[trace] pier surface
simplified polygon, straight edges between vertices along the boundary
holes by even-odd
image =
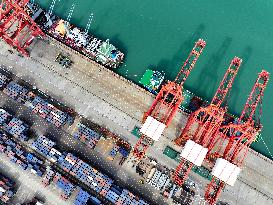
[[[135,126],[140,126],[143,114],[148,109],[152,102],[154,97],[153,95],[113,72],[89,60],[62,44],[50,38],[46,40],[38,40],[32,45],[31,58],[25,58],[18,56],[17,52],[10,53],[10,48],[2,40],[0,43],[1,48],[0,53],[0,64],[4,65],[13,73],[44,91],[49,95],[61,102],[72,108],[81,115],[102,126],[106,127],[126,140],[134,145],[138,139],[131,132]],[[268,205],[273,204],[272,182],[273,174],[273,162],[252,150],[247,158],[241,174],[234,187],[227,186],[220,199],[230,204],[247,205],[251,204]],[[148,151],[148,155],[153,156],[161,163],[166,165],[170,168],[176,168],[177,162],[163,154],[163,151],[167,145],[178,151],[182,150],[172,142],[185,124],[188,116],[182,112],[177,113],[171,125],[165,131],[161,141],[154,144]],[[71,68],[64,68],[54,61],[59,52],[69,55],[73,63]],[[198,201],[202,201],[203,190],[208,181],[193,173],[191,176],[197,183],[200,190],[200,194]],[[132,190],[136,187],[131,187]]]

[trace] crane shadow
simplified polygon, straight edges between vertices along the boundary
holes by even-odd
[[[205,96],[208,96],[212,94],[217,86],[218,82],[217,80],[219,68],[223,59],[227,52],[227,51],[231,44],[232,40],[232,38],[228,37],[226,37],[221,45],[218,50],[211,55],[206,65],[202,68],[201,69],[201,73],[198,80],[197,81],[199,85],[200,89],[199,89],[201,94]],[[210,85],[207,84],[209,83]]]
[[[160,68],[158,70],[165,73],[165,74],[170,80],[175,79],[176,75],[183,63],[182,62],[185,61],[189,53],[193,47],[195,42],[196,42],[200,37],[201,39],[205,29],[205,25],[204,24],[200,24],[196,29],[181,45],[171,60],[168,60],[164,59],[160,61],[156,67]],[[183,61],[181,62],[182,59]]]
[[[161,59],[157,65],[152,65],[154,64],[149,65],[148,68],[153,70],[155,69],[165,74],[165,79],[163,83],[164,84],[165,84],[167,80],[174,80],[177,74],[183,63],[183,62],[177,60],[180,59],[186,60],[187,57],[189,53],[193,47],[195,42],[200,38],[201,38],[203,34],[205,29],[205,25],[204,24],[200,24],[196,29],[181,45],[178,50],[175,54],[172,59]]]
[[[234,81],[234,83],[232,89],[232,98],[229,103],[230,107],[235,108],[238,106],[238,102],[240,94],[241,87],[239,86],[239,82],[238,82],[241,78],[241,77],[246,69],[247,69],[248,64],[247,64],[253,52],[253,50],[250,46],[246,46],[248,47],[245,47],[241,54],[243,61],[241,65],[240,69],[242,72],[239,71]],[[248,89],[250,89],[249,87]]]

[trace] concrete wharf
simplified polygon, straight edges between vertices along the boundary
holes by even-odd
[[[10,48],[2,40],[0,43],[1,48],[0,55],[0,64],[6,65],[10,71],[32,84],[47,92],[49,95],[70,107],[75,109],[76,112],[102,126],[106,127],[134,145],[138,139],[131,132],[135,126],[140,126],[143,114],[149,107],[155,96],[113,72],[87,59],[83,56],[51,38],[46,40],[38,40],[32,45],[31,58],[29,59],[18,56],[16,52],[9,52]],[[234,187],[227,187],[221,197],[221,200],[233,204],[256,204],[263,205],[273,204],[272,182],[273,174],[273,162],[267,158],[252,150],[246,160],[244,168],[239,178]],[[178,151],[182,150],[171,141],[178,135],[179,131],[184,125],[187,119],[187,114],[179,111],[176,115],[170,127],[164,132],[164,136],[160,142],[154,144],[148,151],[148,155],[155,156],[159,162],[173,168],[177,166],[177,162],[163,155],[163,151],[167,145]],[[68,69],[64,69],[54,60],[59,52],[69,55],[73,63],[72,67]],[[192,177],[200,183],[197,184],[204,188],[208,181],[193,173]]]

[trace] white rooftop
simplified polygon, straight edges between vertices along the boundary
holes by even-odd
[[[236,181],[239,174],[241,170],[239,167],[222,158],[218,158],[214,167],[212,171],[212,175],[223,181],[231,186],[234,186],[235,182]]]
[[[142,127],[141,126],[140,132],[148,137],[149,137],[155,141],[158,141],[162,134],[166,126],[166,125],[158,121],[152,117],[150,116],[148,116],[145,122]]]
[[[186,159],[194,164],[198,166],[202,166],[201,165],[205,158],[208,151],[208,149],[202,146],[191,140],[188,140],[182,151],[180,156]]]

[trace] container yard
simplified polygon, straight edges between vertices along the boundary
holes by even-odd
[[[89,128],[84,125],[84,124],[79,123],[78,122],[77,127],[73,135],[74,138],[78,140],[79,140],[85,144],[90,148],[94,148],[98,142],[101,136],[96,132]]]
[[[53,11],[60,2],[53,0],[49,9],[44,9],[35,3],[27,1],[1,1],[0,28],[1,45],[0,58],[0,103],[0,170],[14,180],[12,189],[14,192],[3,190],[5,200],[12,204],[136,204],[185,204],[189,205],[198,204],[257,204],[262,205],[273,204],[271,180],[272,176],[272,159],[271,148],[264,139],[268,121],[265,116],[270,112],[262,112],[262,105],[268,106],[267,88],[271,86],[269,68],[256,70],[256,79],[244,85],[244,89],[238,90],[237,78],[244,79],[245,74],[241,71],[249,59],[235,50],[229,65],[225,60],[226,71],[212,97],[201,98],[190,89],[186,89],[195,72],[199,68],[212,44],[198,29],[183,45],[179,57],[185,61],[179,63],[180,71],[159,69],[149,63],[144,72],[135,80],[141,84],[143,88],[109,70],[120,67],[121,72],[127,66],[126,62],[122,65],[125,55],[106,40],[101,40],[88,32],[96,16],[92,11],[85,30],[72,24],[72,18],[78,3],[73,2],[67,17],[58,17]],[[246,97],[243,108],[235,114],[230,97],[235,93]],[[204,83],[211,82],[216,88],[218,75],[215,69],[214,78],[208,81],[204,72],[204,78],[195,81],[196,85],[209,89]],[[230,41],[226,40],[213,59],[223,59]],[[261,145],[265,148],[261,152],[270,158],[266,157],[252,149],[261,150]],[[207,66],[214,67],[212,58]],[[215,66],[222,66],[220,60]],[[121,43],[115,36],[114,41]],[[127,77],[129,67],[124,74]],[[130,56],[122,45],[124,52]],[[174,80],[168,80],[174,75]]]
[[[8,203],[12,198],[16,192],[14,188],[15,188],[15,182],[10,179],[2,174],[0,172],[0,200],[1,204],[4,203]]]
[[[0,113],[0,117],[1,125],[2,129],[8,132],[8,133],[21,140],[27,140],[27,133],[29,129],[29,126],[25,123],[19,119],[13,116],[5,110],[1,108]]]
[[[59,153],[58,158],[55,157],[56,161],[54,159],[53,163],[57,163],[59,167],[76,178],[84,184],[95,191],[98,194],[104,197],[108,200],[113,203],[124,200],[124,199],[131,203],[131,201],[136,201],[134,202],[142,205],[147,204],[143,200],[138,198],[132,193],[125,189],[120,187],[121,192],[114,192],[114,188],[111,189],[114,181],[106,175],[100,172],[71,153],[61,153],[54,148],[54,142],[51,141],[43,136],[37,139],[32,145],[36,151],[44,155],[45,150],[50,153],[54,149],[54,151]],[[48,170],[46,175],[42,182],[48,186],[49,181],[53,178],[53,182],[57,183],[58,186],[64,190],[63,198],[66,199],[70,196],[73,189],[73,187],[69,182],[62,178],[60,174],[52,172],[52,170]],[[50,154],[45,154],[48,159],[51,160]],[[129,194],[130,196],[129,198],[124,195],[123,192]]]
[[[97,170],[70,153],[61,153],[57,150],[52,147],[56,144],[43,136],[40,136],[32,145],[35,151],[43,155],[50,160],[52,160],[52,155],[44,153],[59,153],[58,157],[54,157],[58,160],[57,161],[53,160],[52,163],[54,163],[66,173],[70,174],[76,178],[81,182],[86,185],[93,190],[98,194],[104,197],[108,200],[114,203],[119,200],[123,200],[124,196],[128,203],[132,200],[138,202],[139,200],[139,204],[147,204],[141,199],[140,199],[133,194],[127,190],[121,188],[122,193],[124,192],[129,194],[131,196],[129,198],[120,193],[120,196],[114,192],[109,191],[114,181],[106,175],[103,174]],[[44,186],[48,186],[52,181],[61,191],[62,189],[61,196],[65,201],[70,197],[77,187],[72,183],[60,173],[54,171],[49,167],[45,168],[44,163],[45,162],[38,158],[35,154],[24,151],[21,146],[17,143],[8,138],[8,136],[1,132],[1,153],[4,153],[10,160],[12,162],[16,164],[24,170],[29,171],[34,174],[42,178],[42,182]],[[113,199],[113,192],[116,197]]]
[[[114,203],[119,200],[120,197],[125,197],[123,195],[112,192],[108,193],[113,182],[113,180],[106,175],[103,174],[96,169],[91,167],[87,164],[71,153],[62,153],[55,148],[56,143],[42,135],[31,143],[31,148],[41,156],[48,159],[51,163],[55,164],[66,173],[68,173],[103,197],[107,200]],[[52,181],[61,191],[60,197],[66,200],[69,198],[76,189],[76,186],[58,172],[54,171],[49,167],[44,166],[45,161],[40,159],[32,152],[28,152],[18,143],[28,141],[28,138],[19,138],[12,132],[5,128],[6,125],[10,124],[9,121],[13,122],[14,117],[5,110],[1,108],[1,124],[3,125],[1,139],[1,150],[10,160],[12,162],[16,164],[24,170],[28,171],[42,178],[42,184],[46,186],[50,185]],[[75,139],[90,148],[90,139],[96,139],[91,148],[94,148],[102,135],[82,123],[79,123],[71,126],[76,128],[74,128],[71,134]],[[118,153],[122,156],[123,160],[127,158],[129,153],[126,149],[125,142],[113,135],[110,138],[106,139],[111,149],[107,154],[109,156],[114,159]],[[8,92],[2,92],[13,100],[21,104],[31,111],[31,113],[35,114],[47,121],[45,115],[33,112],[33,109],[29,107],[29,103],[30,99],[22,101],[17,100],[23,96],[33,92],[29,90],[28,92],[18,92],[16,97],[11,97]],[[131,200],[135,201],[135,202],[140,200],[139,204],[145,204],[145,202],[134,195],[130,191]],[[92,196],[91,200],[99,201],[100,200],[96,196]],[[17,142],[14,141],[7,136],[9,135],[19,141]],[[107,136],[107,132],[105,129],[100,132]],[[17,133],[18,127],[14,126],[15,133]],[[89,142],[86,139],[85,137],[89,137]],[[125,198],[129,203],[130,199]],[[117,143],[120,145],[116,145],[112,143]],[[25,133],[27,137],[29,133]],[[21,121],[19,122],[23,123],[25,122]],[[6,130],[7,134],[4,133]]]

